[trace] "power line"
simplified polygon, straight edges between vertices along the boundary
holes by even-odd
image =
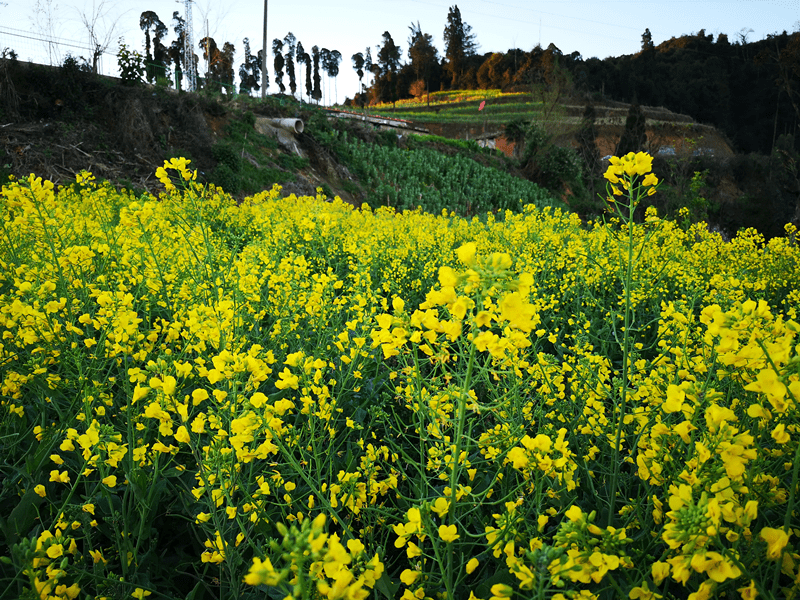
[[[78,49],[91,51],[90,47],[86,45],[80,45],[80,43],[72,40],[62,41],[66,38],[59,38],[57,37],[49,38],[33,35],[26,31],[0,26],[0,32],[8,35],[25,39],[46,43],[53,43]]]

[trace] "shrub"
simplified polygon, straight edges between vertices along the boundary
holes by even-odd
[[[118,62],[122,83],[126,85],[136,85],[145,83],[145,70],[144,59],[141,54],[134,50],[129,50],[122,37],[119,39]]]

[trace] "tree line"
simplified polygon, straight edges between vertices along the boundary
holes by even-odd
[[[359,105],[419,97],[430,91],[453,89],[501,89],[505,91],[535,90],[546,94],[559,93],[598,102],[609,100],[652,106],[662,106],[724,131],[738,151],[770,153],[781,134],[795,134],[800,123],[800,32],[772,34],[759,41],[748,41],[748,31],[742,30],[732,42],[724,32],[715,37],[702,31],[668,40],[656,46],[648,28],[642,35],[641,50],[635,54],[616,57],[586,59],[578,52],[566,54],[553,44],[544,48],[538,45],[529,51],[513,48],[505,52],[477,53],[478,45],[470,26],[464,22],[457,6],[450,7],[444,32],[445,49],[442,57],[433,44],[431,35],[422,31],[418,23],[411,23],[406,62],[402,62],[403,52],[386,31],[373,62],[370,49],[352,56],[353,67],[359,77],[360,89],[352,102]],[[369,88],[361,82],[367,71],[375,76]]]
[[[514,47],[504,52],[478,53],[479,43],[456,4],[449,8],[443,34],[444,50],[441,56],[430,33],[424,32],[418,22],[410,24],[406,55],[387,30],[383,33],[381,43],[349,57],[359,80],[359,88],[352,102],[359,105],[423,96],[431,91],[453,89],[536,90],[540,95],[569,95],[597,103],[609,100],[663,107],[724,131],[738,152],[770,152],[781,134],[794,134],[800,122],[800,32],[775,34],[751,42],[745,29],[732,41],[726,34],[708,35],[703,31],[670,39],[656,46],[648,28],[642,35],[641,50],[633,55],[586,59],[578,52],[566,54],[553,44],[533,47],[529,52]],[[322,73],[328,75],[327,96],[334,92],[342,58],[339,51],[315,46],[308,49],[291,33],[272,41],[274,80],[280,93],[286,92],[320,102],[326,90]],[[171,21],[177,38],[166,46],[167,27],[152,10],[141,14],[140,25],[145,35],[147,78],[151,83],[164,76],[172,63],[179,70],[184,63],[184,20],[176,10]],[[220,48],[212,37],[200,39],[198,48],[209,65],[202,84],[215,90],[224,87],[234,91],[234,45],[226,41]],[[238,69],[239,93],[252,93],[271,82],[261,74],[262,50],[252,55],[248,39],[244,38],[245,59]]]
[[[445,45],[444,57],[440,57],[431,34],[423,32],[419,22],[410,24],[408,43],[408,62],[402,63],[402,48],[397,45],[389,32],[384,32],[374,61],[369,47],[351,57],[353,67],[359,78],[360,89],[356,97],[356,103],[393,101],[442,89],[472,89],[476,88],[475,68],[481,58],[476,54],[479,45],[470,25],[463,20],[458,5],[449,8],[446,25],[443,34]],[[373,74],[373,83],[368,87],[363,84],[363,76],[368,72]]]
[[[323,98],[324,82],[321,76],[321,70],[336,82],[342,57],[340,51],[312,46],[309,53],[290,31],[283,39],[275,38],[272,43],[274,78],[281,94],[286,92],[285,75],[291,95],[299,93],[303,99],[303,67],[306,98],[319,102]],[[176,38],[167,46],[164,41],[170,31],[154,11],[143,11],[140,17],[139,25],[145,36],[145,78],[149,83],[166,82],[167,74],[173,64],[180,79],[187,63],[185,53],[185,20],[176,10],[173,14],[172,25]],[[226,40],[221,49],[213,37],[207,36],[198,41],[198,47],[207,66],[206,74],[201,80],[198,66],[200,58],[195,53],[192,58],[196,78],[204,89],[219,91],[224,87],[230,92],[235,91],[235,46]],[[238,92],[245,94],[259,91],[262,84],[270,87],[269,77],[262,77],[263,50],[252,54],[249,38],[243,38],[244,60],[238,69],[239,83]]]

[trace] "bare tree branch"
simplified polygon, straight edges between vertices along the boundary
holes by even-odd
[[[59,7],[54,0],[36,0],[33,7],[33,16],[29,18],[37,32],[44,38],[48,40],[46,47],[50,65],[61,64],[62,60],[58,45],[51,40],[57,38],[59,33],[55,26],[61,22],[58,16]]]
[[[120,20],[130,9],[116,15],[116,3],[105,0],[92,0],[90,7],[87,2],[83,9],[78,11],[79,20],[88,34],[92,51],[92,67],[94,72],[98,73],[98,61],[115,39]]]

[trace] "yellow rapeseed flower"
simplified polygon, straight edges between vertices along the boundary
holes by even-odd
[[[466,573],[469,574],[473,573],[475,570],[479,565],[479,561],[477,558],[473,557],[467,562],[466,569]]]
[[[766,555],[768,560],[778,560],[781,556],[784,548],[788,543],[790,535],[786,533],[783,529],[779,529],[768,527],[764,527],[759,534],[760,538],[767,542],[767,550]]]
[[[461,537],[457,532],[457,527],[454,525],[440,525],[438,529],[439,535],[445,543],[450,543]]]

